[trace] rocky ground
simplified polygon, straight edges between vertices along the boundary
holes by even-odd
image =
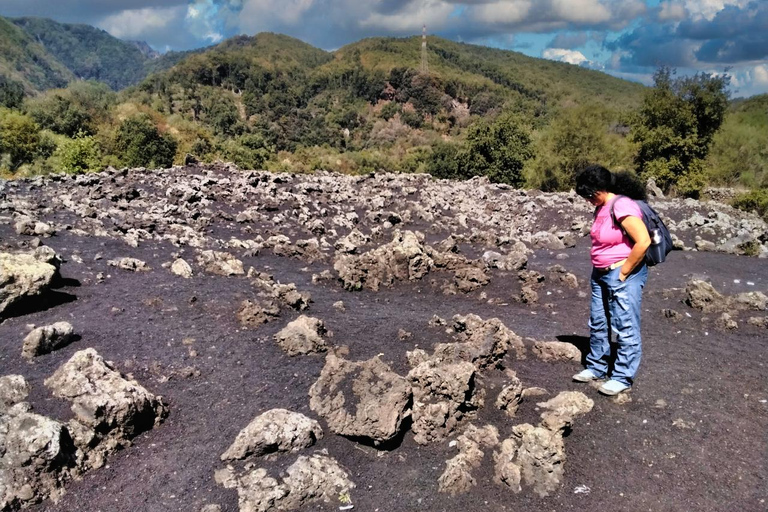
[[[651,202],[667,220],[679,250],[651,271],[643,302],[644,357],[635,387],[617,399],[601,397],[593,386],[573,383],[587,344],[590,206],[578,196],[515,190],[479,179],[460,183],[436,180],[424,175],[278,175],[218,165],[157,171],[138,169],[0,183],[0,508],[57,511],[187,511],[350,510],[385,511],[543,510],[762,511],[768,509],[768,410],[767,347],[768,232],[762,220],[716,202],[658,199]]]

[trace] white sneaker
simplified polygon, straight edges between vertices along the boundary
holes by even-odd
[[[601,393],[608,396],[614,396],[627,390],[631,388],[627,385],[614,380],[609,380],[602,385],[598,390]]]
[[[585,369],[580,372],[572,377],[573,380],[577,382],[589,382],[600,378],[589,369]]]

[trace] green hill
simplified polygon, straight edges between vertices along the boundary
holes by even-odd
[[[11,21],[42,46],[55,58],[75,75],[78,79],[103,81],[116,91],[139,81],[145,76],[144,63],[148,58],[133,44],[119,40],[104,31],[88,25],[78,24],[65,24],[42,18],[18,18]]]
[[[61,88],[76,79],[102,81],[115,90],[120,90],[140,82],[149,74],[170,68],[186,57],[206,50],[202,49],[186,52],[169,52],[159,56],[144,43],[120,40],[100,29],[88,25],[60,23],[46,18],[0,18],[0,75],[4,76],[4,83],[8,81],[22,84],[26,93],[31,94],[54,88]]]
[[[533,99],[560,103],[593,101],[620,108],[639,106],[644,88],[642,85],[613,77],[604,73],[569,64],[527,56],[517,52],[455,42],[437,37],[428,37],[428,61],[429,71],[446,81],[464,85],[470,91],[484,89],[513,91]],[[399,38],[370,38],[343,47],[334,53],[335,61],[331,66],[347,65],[358,62],[365,68],[389,73],[393,68],[402,67],[419,69],[421,60],[421,37]]]
[[[48,52],[44,47],[7,19],[0,17],[0,75],[21,84],[27,94],[46,89],[66,86],[66,84],[75,79],[75,75]]]

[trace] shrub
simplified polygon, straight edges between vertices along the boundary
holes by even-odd
[[[124,164],[130,167],[171,167],[178,143],[169,134],[161,134],[150,118],[143,113],[123,121],[117,131],[114,145],[119,157]]]
[[[467,136],[467,145],[458,155],[458,174],[460,178],[470,178],[476,176],[486,176],[493,182],[504,183],[517,187],[521,186],[524,180],[522,171],[526,161],[530,159],[533,155],[531,139],[528,131],[514,114],[507,114],[498,117],[494,122],[480,122],[470,127]]]
[[[57,151],[61,167],[64,172],[72,174],[98,170],[101,168],[101,153],[99,145],[95,138],[84,133],[80,132],[74,139],[70,139],[62,143],[59,147]]]
[[[731,201],[731,205],[741,210],[754,212],[760,216],[765,220],[768,221],[768,189],[758,189],[739,195]]]
[[[690,77],[672,79],[672,70],[662,67],[654,75],[655,86],[646,95],[642,106],[636,116],[631,138],[640,145],[635,160],[639,173],[644,177],[654,177],[661,187],[668,190],[674,187],[682,194],[696,196],[704,179],[701,174],[703,168],[701,163],[707,156],[712,138],[722,124],[728,101],[727,87],[730,79],[726,76],[716,76],[703,73]]]
[[[14,172],[23,164],[32,162],[37,152],[39,141],[39,127],[29,116],[13,111],[0,108],[0,155],[4,156],[8,170]]]

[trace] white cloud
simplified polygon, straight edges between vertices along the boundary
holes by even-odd
[[[720,10],[729,5],[733,6],[742,7],[746,6],[749,2],[755,0],[685,0],[685,7],[693,20],[704,18],[711,21]]]
[[[579,65],[591,62],[581,53],[580,51],[558,48],[550,48],[542,51],[542,57],[546,59],[569,63],[570,64]]]
[[[566,28],[603,27],[620,28],[628,24],[646,11],[645,3],[641,0],[492,0],[474,6],[469,2],[464,2],[471,20],[487,25],[491,28],[512,29],[523,30],[527,32],[539,32]]]
[[[570,22],[579,23],[602,23],[611,20],[611,12],[605,4],[597,0],[552,0],[552,14],[555,18]]]
[[[528,16],[532,7],[532,0],[501,0],[473,8],[474,19],[481,22],[495,24],[516,24],[525,20]]]
[[[768,64],[763,64],[754,67],[752,73],[753,85],[755,85],[764,88],[768,87]]]
[[[662,22],[673,21],[680,21],[686,18],[686,8],[682,3],[667,1],[659,3],[658,20]]]
[[[375,28],[397,32],[419,32],[424,23],[431,29],[438,30],[446,26],[455,6],[441,0],[423,0],[416,2],[411,2],[403,9],[395,13],[389,14],[374,12],[360,22],[358,26],[366,28]]]
[[[102,19],[96,25],[116,37],[126,39],[142,39],[148,34],[176,25],[186,9],[184,6],[164,8],[146,8],[125,10]]]

